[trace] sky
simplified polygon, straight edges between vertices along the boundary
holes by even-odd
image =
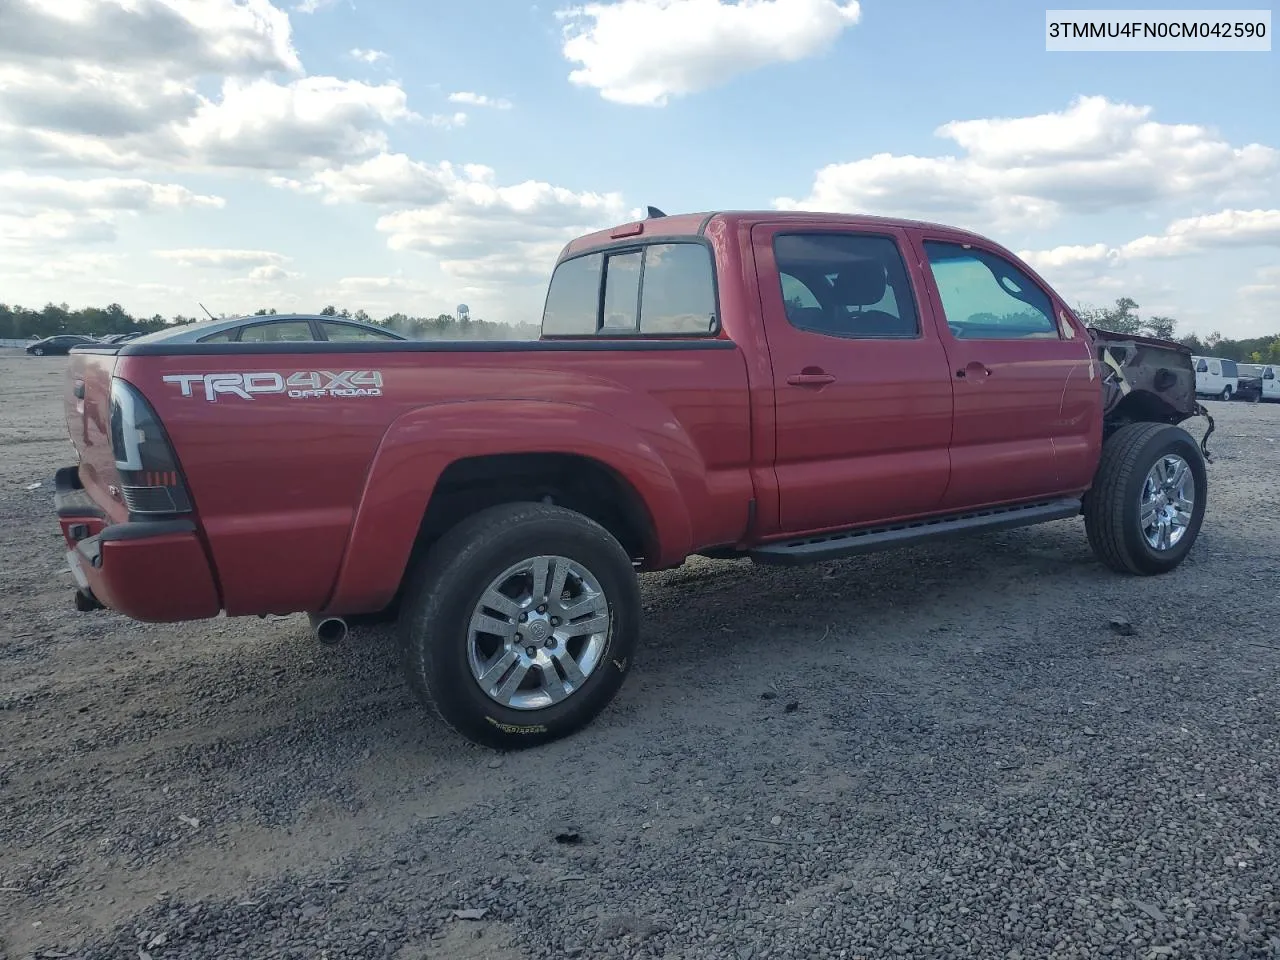
[[[466,303],[474,317],[507,322],[538,321],[549,273],[566,240],[632,218],[651,203],[669,213],[723,209],[807,209],[924,218],[973,229],[1020,253],[1072,304],[1097,305],[1132,296],[1143,315],[1173,316],[1179,332],[1246,337],[1280,332],[1280,51],[1245,53],[1045,52],[1045,7],[1020,0],[621,0],[580,5],[497,0],[0,0],[0,303],[85,306],[117,302],[136,315],[243,314],[264,307],[311,313],[330,303],[373,314],[436,315]]]

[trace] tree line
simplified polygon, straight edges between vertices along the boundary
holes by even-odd
[[[139,331],[151,332],[171,326],[193,323],[202,318],[185,315],[134,317],[116,302],[104,308],[92,307],[72,310],[65,304],[48,304],[39,310],[0,303],[0,339],[20,339],[41,338],[65,333],[98,336]],[[1139,334],[1178,340],[1199,355],[1216,356],[1243,362],[1280,363],[1280,335],[1234,340],[1214,332],[1202,338],[1194,334],[1176,337],[1176,319],[1162,316],[1141,317],[1137,301],[1122,296],[1111,307],[1077,305],[1076,312],[1086,324],[1122,333]],[[398,312],[376,320],[363,310],[354,311],[328,304],[319,312],[324,315],[344,317],[385,326],[413,339],[534,339],[540,334],[537,324],[507,324],[444,313],[434,316],[412,316]],[[256,310],[258,316],[276,315],[274,307]]]
[[[1123,333],[1146,335],[1177,341],[1187,346],[1197,355],[1212,356],[1244,362],[1261,363],[1280,363],[1280,335],[1274,334],[1255,338],[1233,339],[1223,337],[1220,332],[1215,331],[1202,338],[1194,333],[1176,337],[1176,320],[1170,317],[1154,316],[1144,319],[1139,314],[1139,304],[1131,298],[1121,296],[1111,307],[1076,306],[1076,314],[1088,325]]]
[[[40,310],[0,303],[0,339],[36,339],[61,334],[78,334],[94,336],[134,332],[152,332],[172,326],[189,324],[207,318],[179,315],[168,317],[157,314],[150,317],[134,317],[116,302],[104,308],[93,307],[71,310],[67,304],[48,304]],[[537,324],[513,325],[464,316],[460,318],[449,314],[422,317],[396,313],[376,320],[363,310],[352,311],[327,304],[320,312],[324,315],[342,317],[385,326],[412,339],[531,339],[540,335]],[[274,307],[255,310],[255,316],[277,315]]]

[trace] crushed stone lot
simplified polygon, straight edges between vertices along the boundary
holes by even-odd
[[[1216,420],[1208,517],[1190,560],[1169,576],[1144,579],[1115,576],[1092,559],[1080,520],[816,567],[785,569],[701,560],[642,580],[647,614],[639,662],[615,704],[582,734],[544,748],[504,756],[465,743],[422,715],[400,679],[392,630],[364,628],[334,649],[310,641],[303,616],[147,626],[107,612],[75,614],[52,502],[52,471],[73,459],[60,407],[66,358],[38,358],[0,354],[0,603],[0,959],[63,958],[389,957],[396,960],[581,957],[748,958],[1280,957],[1280,404],[1207,403]]]

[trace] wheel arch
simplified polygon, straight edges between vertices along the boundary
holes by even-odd
[[[662,457],[642,433],[624,421],[593,408],[546,401],[483,401],[442,404],[413,411],[399,418],[386,433],[373,460],[326,612],[362,613],[381,609],[396,600],[415,557],[458,523],[482,509],[506,502],[550,501],[588,515],[610,531],[645,569],[677,564],[691,551],[692,527],[683,495]]]

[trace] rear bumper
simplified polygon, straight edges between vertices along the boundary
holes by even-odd
[[[67,561],[79,588],[92,594],[100,603],[135,620],[158,622],[200,619],[214,616],[222,609],[214,576],[194,523],[184,519],[147,521],[111,524],[81,485],[76,467],[64,467],[55,474],[55,503],[62,532],[68,548]]]

